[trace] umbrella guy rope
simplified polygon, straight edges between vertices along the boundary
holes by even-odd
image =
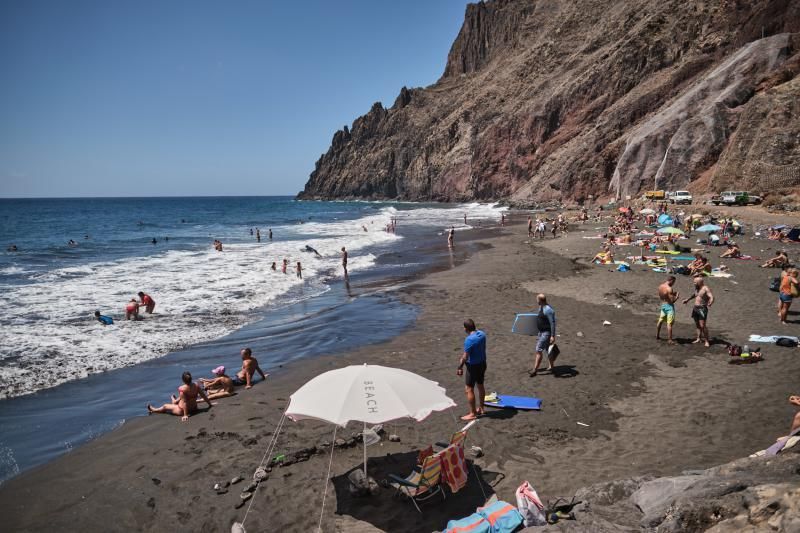
[[[259,467],[263,466],[264,462],[274,449],[277,443],[278,437],[282,429],[286,416],[284,412],[274,432],[263,457],[259,465]],[[257,494],[260,483],[257,485],[241,523],[243,529],[245,522],[255,500],[255,495]]]
[[[334,428],[333,437],[331,443],[331,451],[329,463],[326,477],[324,481],[324,487],[322,504],[321,509],[319,522],[317,531],[320,532],[324,514],[324,510],[327,492],[327,486],[330,479],[332,463],[334,448],[335,450],[336,433],[338,428],[335,424]]]

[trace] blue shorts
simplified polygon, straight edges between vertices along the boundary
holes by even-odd
[[[243,380],[237,376],[236,376],[232,378],[232,384],[235,386],[239,386],[246,385],[246,380]]]
[[[779,293],[779,300],[784,303],[791,303],[793,299],[792,295],[790,294]]]
[[[539,333],[537,342],[536,347],[536,352],[546,352],[549,348],[551,336],[551,332],[547,331],[543,331]]]

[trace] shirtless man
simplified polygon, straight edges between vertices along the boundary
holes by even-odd
[[[741,256],[741,251],[738,245],[734,243],[730,243],[727,245],[728,249],[720,255],[720,258],[737,258]]]
[[[344,245],[341,249],[342,255],[342,264],[344,272],[344,276],[347,277],[348,275],[347,265],[348,261],[348,253],[345,248]]]
[[[197,412],[197,398],[198,393],[207,404],[212,408],[212,405],[204,390],[198,385],[192,382],[192,375],[188,372],[183,372],[182,377],[183,385],[178,388],[179,397],[172,396],[172,402],[164,405],[158,408],[154,408],[149,404],[147,404],[148,413],[159,413],[172,414],[178,416],[182,416],[182,421],[187,421],[190,415]]]
[[[252,386],[253,377],[256,372],[261,376],[262,380],[265,380],[268,375],[261,370],[256,359],[252,357],[252,352],[250,348],[241,349],[242,367],[233,381],[233,385],[239,386],[244,384],[246,389],[250,389]]]
[[[707,320],[709,308],[714,302],[714,297],[709,287],[705,286],[703,275],[698,275],[693,278],[695,288],[694,299],[694,306],[691,315],[695,322],[697,330],[697,339],[692,342],[694,344],[704,341],[705,347],[710,347],[710,340],[707,325]],[[682,301],[685,305],[692,297],[692,296]]]
[[[800,427],[800,411],[794,415],[790,430],[789,435],[791,435],[797,431]],[[789,402],[794,405],[800,407],[800,396],[793,395],[789,397]]]
[[[210,400],[230,396],[233,394],[234,390],[233,380],[225,374],[225,366],[220,366],[212,370],[212,372],[216,377],[212,379],[201,378],[199,381],[204,386]]]
[[[448,247],[453,249],[454,245],[454,239],[455,231],[453,226],[452,225],[450,229],[448,232]]]
[[[665,321],[667,325],[668,345],[674,345],[673,334],[673,326],[675,314],[674,304],[679,298],[679,293],[674,290],[674,284],[676,280],[675,276],[669,276],[666,281],[659,285],[658,290],[659,299],[661,300],[660,314],[657,325],[657,332],[656,339],[660,341],[660,335],[662,324]]]

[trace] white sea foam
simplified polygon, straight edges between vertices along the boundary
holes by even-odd
[[[168,251],[138,258],[94,263],[30,274],[28,284],[0,286],[0,398],[24,394],[95,373],[131,365],[160,356],[186,346],[220,337],[259,317],[255,311],[273,303],[285,303],[315,296],[329,290],[326,281],[333,275],[340,275],[340,248],[345,245],[350,253],[348,269],[352,272],[370,268],[377,258],[367,249],[402,237],[383,231],[393,216],[398,218],[399,224],[420,224],[437,229],[468,212],[468,218],[497,218],[496,207],[478,203],[459,210],[426,208],[399,211],[390,206],[357,220],[323,223],[316,222],[273,228],[277,235],[292,235],[302,240],[225,245],[223,253],[208,249],[192,251]],[[156,313],[140,321],[124,321],[124,306],[140,289],[152,295],[157,302]],[[91,318],[95,309],[115,317],[115,325],[106,327]],[[306,243],[322,254],[322,258],[300,250]],[[295,276],[295,261],[303,262],[303,280]],[[281,259],[290,261],[286,276],[280,272]],[[270,270],[272,261],[277,262],[278,271]]]

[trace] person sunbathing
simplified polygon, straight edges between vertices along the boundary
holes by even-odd
[[[708,260],[699,253],[695,253],[695,260],[691,262],[688,266],[689,270],[691,276],[700,275],[706,273],[711,272],[712,268]]]
[[[197,396],[200,395],[205,402],[212,408],[212,405],[204,390],[198,385],[192,382],[192,375],[188,372],[183,372],[182,377],[183,385],[178,388],[179,396],[171,396],[172,402],[155,409],[149,404],[147,404],[147,409],[149,413],[159,413],[170,414],[182,417],[181,421],[187,421],[190,415],[197,412]]]
[[[800,411],[798,411],[793,418],[789,434],[791,434],[800,429]],[[793,395],[789,397],[789,403],[800,407],[800,396]]]
[[[782,238],[782,234],[779,230],[772,228],[771,227],[770,232],[768,239],[771,240],[779,240]]]
[[[226,397],[232,395],[234,391],[234,385],[232,379],[225,374],[225,366],[220,366],[212,370],[212,372],[216,377],[212,379],[201,378],[199,381],[204,386],[209,399],[213,400],[214,399]]]
[[[614,259],[613,253],[607,244],[603,246],[603,250],[595,255],[592,260],[592,263],[596,263],[603,264],[613,263]]]
[[[776,256],[765,262],[765,263],[759,266],[762,268],[782,268],[788,265],[789,261],[788,256],[785,251],[781,250],[776,252]]]
[[[733,243],[728,243],[728,249],[720,255],[720,258],[737,258],[742,256],[741,250],[737,244]]]

